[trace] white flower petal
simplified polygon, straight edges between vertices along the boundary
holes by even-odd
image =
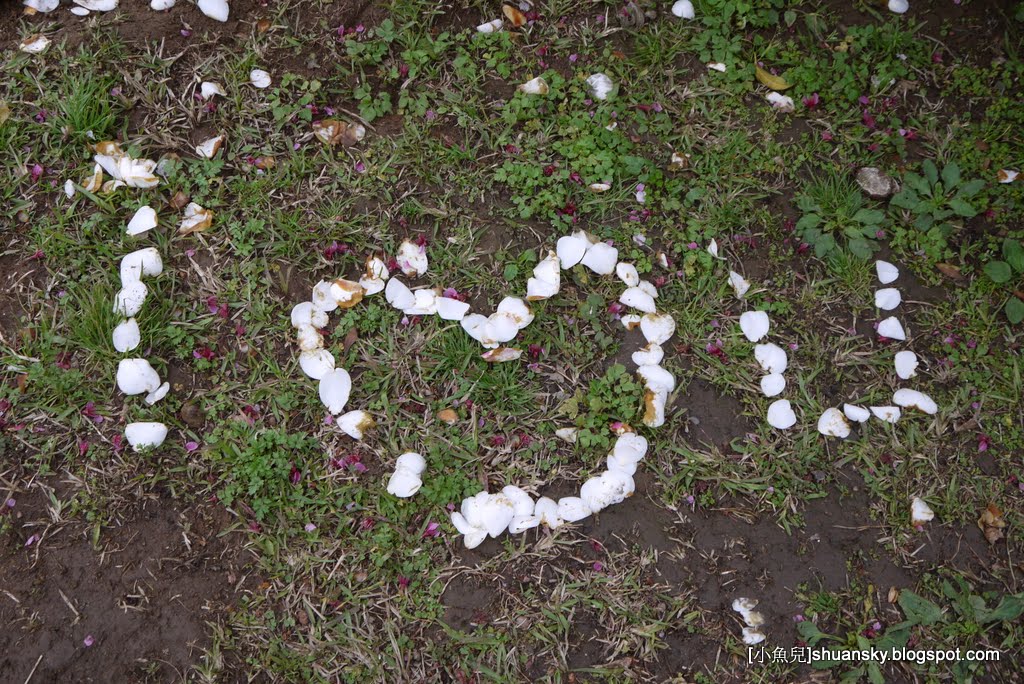
[[[160,275],[163,268],[162,259],[157,249],[152,247],[134,251],[124,256],[120,262],[119,271],[122,286],[138,281],[147,276],[152,277]]]
[[[794,111],[794,102],[792,98],[774,91],[773,91],[766,94],[766,99],[771,105],[775,109],[783,113],[790,113]]]
[[[913,497],[911,504],[911,518],[912,524],[916,526],[921,525],[934,519],[935,515],[933,511],[927,504],[927,503],[918,497]]]
[[[129,222],[126,229],[126,233],[132,236],[141,234],[150,230],[157,226],[157,215],[154,209],[148,206],[143,206],[138,209]]]
[[[140,312],[148,294],[148,289],[144,282],[138,281],[127,283],[116,295],[113,310],[116,313],[124,317],[129,318],[133,317]]]
[[[210,18],[220,22],[227,22],[229,15],[229,6],[227,0],[198,0],[197,6],[203,14]]]
[[[896,266],[886,261],[878,260],[875,263],[877,278],[883,285],[891,283],[898,279],[899,275],[899,271]]]
[[[590,243],[583,232],[581,231],[569,236],[564,236],[559,239],[556,244],[557,255],[562,269],[569,269],[575,266],[581,262],[589,247]]]
[[[843,409],[844,414],[849,420],[861,423],[865,422],[871,417],[871,412],[867,409],[860,406],[845,403]]]
[[[614,272],[617,263],[618,255],[618,249],[604,242],[597,242],[589,247],[583,257],[581,263],[594,272],[601,275],[608,275]]]
[[[203,100],[208,100],[215,96],[226,97],[226,93],[220,83],[216,82],[205,81],[201,83],[200,89],[200,93]],[[164,0],[170,2],[172,6],[175,0]],[[159,0],[154,0],[154,2],[161,1]]]
[[[893,406],[869,406],[871,413],[878,419],[890,423],[897,423],[901,416],[901,411],[899,407]]]
[[[797,420],[796,416],[788,400],[783,399],[773,402],[769,407],[767,413],[767,422],[773,427],[777,429],[784,430],[793,426]]]
[[[902,300],[900,291],[896,288],[883,288],[875,291],[875,307],[885,310],[892,310],[899,306]]]
[[[671,11],[674,16],[684,19],[691,19],[695,18],[695,11],[691,0],[677,0],[672,6]]]
[[[336,368],[322,377],[318,387],[320,399],[330,413],[336,415],[342,412],[349,399],[352,386],[351,377],[345,369]]]
[[[115,327],[112,334],[112,339],[115,349],[120,353],[125,353],[134,349],[141,343],[141,333],[135,318],[128,318]]]
[[[127,425],[124,434],[127,441],[133,450],[137,452],[144,448],[155,448],[160,446],[166,439],[168,432],[167,426],[162,423],[156,422],[135,422]]]
[[[562,497],[558,502],[557,513],[560,519],[568,523],[577,522],[584,519],[592,514],[592,512],[584,501],[579,497]]]
[[[570,444],[575,444],[577,441],[578,433],[578,429],[574,427],[556,429],[555,433],[556,437]]]
[[[742,332],[749,341],[754,342],[758,342],[769,333],[770,321],[768,314],[763,311],[748,311],[741,314],[739,322]]]
[[[396,469],[405,469],[415,474],[420,475],[426,470],[427,465],[423,456],[416,452],[405,452],[396,459]]]
[[[546,95],[549,91],[549,87],[545,80],[541,77],[536,77],[518,86],[519,91],[529,95]]]
[[[336,421],[337,426],[347,435],[357,440],[361,440],[366,432],[372,429],[375,425],[375,421],[369,413],[363,410],[355,410],[346,413],[338,417]]]
[[[250,72],[250,82],[256,89],[265,89],[271,86],[272,80],[270,75],[267,71],[260,69],[255,69]]]
[[[300,368],[306,376],[314,380],[320,380],[330,373],[335,370],[335,359],[331,352],[322,348],[318,348],[308,351],[303,351],[299,356],[299,360]]]
[[[169,382],[165,382],[147,395],[144,400],[147,405],[154,405],[162,399],[169,393],[170,387]]]
[[[734,291],[736,297],[742,299],[748,291],[751,284],[738,273],[730,270],[728,278],[730,284]]]
[[[656,304],[653,298],[649,294],[638,287],[628,287],[619,298],[619,302],[627,306],[646,313],[656,313]]]
[[[616,266],[616,276],[628,287],[637,287],[640,283],[640,277],[636,268],[632,263],[620,262]]]
[[[436,297],[436,312],[443,320],[456,321],[462,321],[468,313],[470,308],[470,304],[452,298],[444,297]]]
[[[909,8],[909,4],[908,0],[888,0],[887,6],[890,11],[897,14],[903,14],[907,12]]]
[[[895,369],[897,376],[901,379],[906,380],[915,376],[918,365],[918,360],[916,354],[911,351],[900,351],[895,355],[894,360]]]
[[[594,99],[599,100],[606,100],[615,93],[615,85],[611,78],[603,73],[596,73],[589,76],[586,80]]]
[[[772,373],[762,377],[760,385],[762,393],[767,397],[777,396],[783,392],[786,386],[786,381],[784,376],[779,373]]]
[[[390,477],[386,489],[388,493],[399,498],[408,498],[416,494],[422,486],[422,481],[419,476],[406,469],[397,469]]]
[[[429,263],[426,251],[426,247],[406,239],[400,245],[396,259],[401,271],[408,277],[416,277],[424,275],[427,271],[429,267]]]
[[[663,359],[664,353],[662,348],[659,344],[650,343],[632,354],[631,357],[634,363],[639,366],[650,365],[659,365]]]
[[[161,383],[158,373],[150,364],[148,360],[141,358],[124,359],[119,362],[116,377],[117,386],[120,391],[129,396],[152,392],[160,387]]]
[[[878,334],[890,339],[902,341],[906,340],[906,333],[900,322],[894,315],[879,322],[877,329]]]
[[[565,522],[559,514],[559,506],[557,502],[547,497],[541,497],[535,502],[534,515],[540,518],[542,524],[553,530],[562,525]]]
[[[388,282],[384,290],[386,299],[394,308],[403,311],[414,306],[416,302],[415,294],[403,283],[396,278],[392,278]]]
[[[649,314],[644,315],[639,322],[640,328],[645,340],[649,343],[664,345],[674,334],[676,325],[674,320],[671,315],[665,313],[657,314],[659,313]],[[623,323],[626,324],[626,316],[623,316]]]
[[[893,396],[893,403],[898,406],[905,408],[915,408],[929,415],[934,415],[938,409],[937,405],[933,399],[927,395],[916,390],[908,389],[898,389]]]
[[[788,365],[788,360],[786,352],[781,348],[773,343],[755,345],[755,358],[763,370],[770,374],[779,374],[784,373]]]
[[[827,408],[819,418],[817,426],[819,433],[825,436],[836,437],[844,439],[850,435],[851,430],[850,425],[843,412],[836,408]]]

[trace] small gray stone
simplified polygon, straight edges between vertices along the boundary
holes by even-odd
[[[878,168],[872,167],[864,167],[859,169],[856,175],[856,180],[859,186],[871,197],[876,199],[880,199],[888,197],[899,191],[899,183],[888,176]]]

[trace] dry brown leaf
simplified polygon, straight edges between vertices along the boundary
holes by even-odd
[[[937,263],[936,266],[939,271],[944,275],[952,279],[960,281],[964,279],[961,272],[960,268],[952,264],[946,263]]]
[[[257,22],[256,26],[258,33],[266,33],[271,27],[271,20],[264,18]]]
[[[358,340],[358,332],[357,328],[353,327],[347,333],[343,341],[343,349],[346,353],[352,345]]]
[[[762,84],[775,91],[783,91],[792,87],[784,78],[772,74],[759,66],[755,65],[755,71],[756,79]]]
[[[3,125],[10,117],[11,111],[9,106],[6,100],[0,100],[0,125]]]
[[[365,136],[365,127],[360,124],[353,124],[333,119],[327,119],[313,123],[314,136],[325,144],[331,146],[340,144],[350,146],[360,142]]]
[[[168,204],[174,209],[179,211],[189,204],[190,197],[180,190],[174,194]]]
[[[517,8],[507,4],[502,6],[502,12],[511,25],[516,28],[524,26],[527,22],[527,19],[524,13]]]
[[[1008,525],[1003,518],[1002,511],[994,504],[990,503],[982,513],[977,522],[979,529],[981,529],[986,539],[990,544],[994,544],[1004,537],[1003,529]]]

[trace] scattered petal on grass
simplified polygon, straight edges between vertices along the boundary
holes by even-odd
[[[899,271],[897,267],[886,261],[879,260],[875,262],[876,273],[879,281],[883,284],[888,284],[894,282],[899,276]]]
[[[785,351],[773,343],[757,344],[754,351],[755,359],[764,371],[770,374],[779,374],[784,373],[788,365],[788,359]]]
[[[23,40],[19,45],[19,49],[23,52],[30,54],[40,54],[46,51],[51,42],[49,38],[41,34],[35,34]]]
[[[155,448],[160,446],[166,439],[168,432],[167,426],[158,422],[135,422],[127,425],[125,429],[125,438],[135,451],[137,452],[144,448]]]
[[[768,314],[762,311],[748,311],[741,314],[739,322],[742,332],[749,341],[754,342],[758,342],[769,333],[770,321]]]
[[[883,310],[892,310],[898,307],[902,300],[900,291],[895,288],[883,288],[876,291],[874,296],[875,302],[875,306]]]
[[[367,412],[363,410],[356,410],[345,413],[337,418],[337,425],[344,433],[356,440],[362,440],[365,433],[374,428],[376,424],[372,416]]]
[[[935,514],[925,501],[918,497],[913,497],[911,504],[911,521],[914,526],[919,526],[934,519]]]
[[[154,209],[148,206],[143,206],[138,209],[129,222],[126,229],[127,234],[133,236],[147,232],[157,226],[157,215]]]
[[[524,94],[533,95],[546,95],[549,91],[549,87],[545,80],[541,77],[536,77],[518,86],[518,90]],[[502,20],[495,20],[499,22]]]
[[[916,354],[911,351],[899,351],[894,358],[895,370],[898,377],[904,380],[909,379],[915,376],[918,365],[918,360]]]
[[[933,415],[937,412],[938,408],[935,402],[927,395],[916,390],[908,389],[898,389],[893,396],[893,403],[898,406],[905,408],[914,408],[923,412],[929,415]]]
[[[850,404],[844,404],[843,411],[844,415],[850,420],[855,422],[862,423],[866,422],[871,417],[871,411],[860,406]]]
[[[885,422],[892,423],[898,422],[901,416],[901,411],[899,407],[893,406],[869,406],[871,412],[876,418]]]
[[[779,373],[772,373],[761,378],[760,387],[763,394],[767,397],[777,396],[783,392],[786,386],[786,381],[784,376]]]
[[[672,6],[671,11],[674,16],[684,19],[695,19],[695,11],[691,0],[677,0]]]
[[[825,436],[836,437],[844,439],[850,435],[851,430],[850,425],[845,416],[838,408],[828,408],[823,412],[818,421],[817,427],[820,434]]]
[[[900,321],[895,317],[890,317],[879,322],[877,330],[878,334],[882,336],[890,339],[902,341],[906,340],[906,333]]]
[[[768,93],[766,98],[773,108],[782,113],[792,113],[795,108],[794,100],[790,97],[773,91]]]
[[[220,22],[226,22],[229,17],[229,6],[227,0],[198,0],[197,6],[203,14],[210,18]]]
[[[503,26],[503,19],[498,18],[479,25],[476,27],[478,32],[483,33],[494,33],[502,30]]]
[[[888,0],[887,6],[890,11],[897,14],[903,14],[907,12],[909,8],[909,4],[908,0]]]
[[[605,100],[614,95],[617,87],[610,77],[603,73],[596,73],[589,76],[586,81],[590,89],[591,95],[597,100]]]
[[[194,234],[192,233],[203,232],[212,226],[213,212],[194,202],[190,202],[186,207],[184,213],[183,218],[179,227],[179,233],[183,235]]]
[[[736,297],[742,299],[749,290],[750,288],[750,283],[738,273],[734,271],[730,271],[728,278],[730,284],[734,291]]]
[[[260,69],[253,69],[250,73],[250,82],[256,89],[265,89],[270,87],[272,80],[270,75],[267,71]]]
[[[769,407],[767,413],[767,422],[773,427],[777,429],[784,430],[793,426],[796,422],[796,416],[788,400],[783,399],[773,402]]]
[[[1002,169],[997,172],[998,183],[1007,184],[1014,182],[1019,176],[1019,171],[1011,169]]]

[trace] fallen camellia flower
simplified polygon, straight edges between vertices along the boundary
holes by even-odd
[[[220,22],[226,22],[229,17],[229,6],[227,0],[198,0],[197,6],[203,14],[210,18]]]
[[[899,306],[902,300],[900,291],[896,288],[883,288],[875,291],[875,306],[883,310],[892,310]]]
[[[793,426],[796,422],[796,416],[788,400],[783,399],[773,402],[769,407],[767,413],[767,422],[774,428],[784,430]]]
[[[94,146],[95,153],[94,161],[116,181],[133,188],[152,188],[159,184],[159,179],[154,173],[157,164],[154,160],[132,158],[123,152],[119,144],[113,141],[101,141]],[[110,189],[116,189],[117,182],[110,184]],[[106,183],[102,189],[108,189]]]
[[[429,266],[428,259],[426,252],[427,248],[407,239],[401,243],[396,260],[397,260],[399,267],[407,277],[415,277],[424,275],[427,271]]]
[[[316,308],[312,302],[302,302],[293,307],[290,318],[292,327],[297,329],[306,326],[311,326],[315,328],[323,328],[327,326],[329,321],[328,317],[325,312]]]
[[[19,45],[19,49],[23,52],[30,54],[41,54],[48,48],[51,42],[49,38],[41,34],[35,34],[24,39]]]
[[[870,410],[873,415],[880,420],[890,423],[897,423],[901,416],[901,411],[899,407],[893,406],[870,406]]]
[[[732,608],[735,612],[739,613],[746,626],[742,630],[744,643],[749,646],[755,645],[765,640],[765,635],[758,629],[763,626],[765,621],[761,613],[754,611],[758,604],[757,600],[746,598],[736,598],[732,604]]]
[[[908,389],[898,389],[893,396],[893,403],[898,406],[905,408],[915,408],[929,415],[934,415],[937,411],[937,405],[929,396],[916,390]]]
[[[508,347],[498,347],[488,351],[481,355],[482,359],[490,363],[500,363],[517,360],[522,356],[522,350]]]
[[[388,269],[384,261],[378,257],[370,256],[366,259],[364,275],[359,279],[359,284],[363,289],[365,295],[369,296],[383,291],[390,274]]]
[[[779,374],[784,373],[788,365],[788,359],[785,351],[773,343],[757,344],[754,351],[755,359],[764,371],[770,374]]]
[[[226,139],[224,135],[219,135],[206,140],[194,148],[198,156],[208,159],[213,159],[222,147]]]
[[[212,224],[213,214],[212,210],[206,209],[194,202],[190,202],[185,209],[182,221],[179,227],[179,233],[185,235],[202,232],[210,228]]]
[[[780,394],[785,390],[786,382],[785,377],[780,373],[771,373],[762,377],[760,381],[760,387],[763,394],[767,397],[772,397]]]
[[[389,479],[387,487],[388,493],[400,498],[408,498],[414,495],[422,486],[421,474],[426,470],[426,461],[420,454],[413,452],[406,452],[397,458],[395,470]]]
[[[695,19],[695,11],[691,0],[677,0],[672,6],[671,11],[674,16],[684,19]]]
[[[350,375],[345,369],[336,368],[320,379],[318,388],[321,401],[332,415],[337,415],[341,413],[348,401],[351,392],[352,384]]]
[[[580,497],[584,503],[593,513],[597,513],[609,506],[619,504],[635,492],[635,484],[632,476],[621,471],[613,471],[609,470],[596,477],[591,478],[585,482],[581,488]]]
[[[675,322],[672,316],[666,313],[647,313],[640,318],[639,323],[641,332],[648,343],[663,345],[674,335],[676,326]],[[629,325],[624,315],[623,324],[629,329]]]
[[[503,27],[503,23],[502,19],[498,18],[477,26],[476,28],[479,33],[492,33],[501,31]]]
[[[541,77],[536,77],[518,86],[519,91],[529,95],[546,95],[549,91],[549,87],[545,80]]]
[[[138,235],[157,227],[157,214],[150,206],[143,206],[138,209],[129,222],[126,229],[126,234],[132,236]]]
[[[904,380],[910,379],[916,375],[916,369],[918,365],[918,360],[916,354],[911,351],[900,351],[895,355],[894,360],[895,370],[898,377]]]
[[[768,334],[770,326],[770,320],[768,314],[763,311],[748,311],[741,314],[739,321],[740,326],[743,333],[748,340],[755,343],[759,341]]]
[[[871,417],[871,412],[863,407],[846,403],[843,408],[843,413],[849,420],[860,423],[866,422]]]
[[[527,301],[535,301],[549,298],[559,293],[560,289],[560,261],[558,255],[553,251],[549,251],[547,257],[539,262],[533,270],[533,276],[527,280]]]
[[[737,298],[741,300],[749,290],[751,284],[741,275],[734,271],[730,271],[728,277],[729,283],[732,287]]]
[[[155,448],[160,446],[166,439],[168,432],[167,426],[162,423],[156,422],[135,422],[127,425],[124,434],[126,439],[135,452],[137,452],[144,448]]]
[[[150,405],[154,404],[164,397],[169,390],[169,383],[161,383],[159,376],[146,359],[136,358],[134,359],[124,359],[119,362],[116,378],[117,387],[125,394],[131,396],[147,393],[145,402]]]
[[[586,81],[595,100],[605,100],[614,95],[616,90],[616,86],[609,76],[603,73],[596,73],[589,76]]]
[[[843,439],[847,438],[850,434],[851,430],[850,425],[845,416],[838,408],[827,408],[820,417],[817,426],[819,433],[825,436],[837,437]]]
[[[645,456],[648,449],[648,442],[645,438],[635,433],[628,432],[619,436],[606,460],[607,470],[613,472],[617,471],[630,476],[634,475],[639,463]]]
[[[766,96],[767,101],[771,104],[772,107],[782,113],[792,113],[795,108],[794,102],[792,98],[774,91],[770,91]]]
[[[115,327],[112,334],[112,340],[114,348],[120,353],[125,353],[134,349],[141,343],[141,333],[135,318],[128,318]]]
[[[934,519],[935,515],[931,508],[923,500],[918,497],[913,497],[911,504],[911,521],[914,526],[919,526]]]
[[[906,340],[906,334],[902,325],[898,319],[894,316],[885,319],[879,322],[877,330],[878,334],[890,339],[902,341]]]
[[[265,89],[270,87],[272,81],[270,75],[267,71],[260,69],[253,69],[250,73],[250,82],[256,89]]]
[[[338,308],[345,309],[351,308],[361,302],[364,294],[363,288],[358,282],[347,280],[343,278],[339,278],[334,280],[330,286],[330,296],[334,299],[337,304]]]
[[[337,145],[352,146],[365,139],[366,129],[362,124],[355,124],[333,119],[327,119],[313,123],[314,136],[323,143],[330,146]]]
[[[875,262],[876,273],[879,281],[883,284],[888,284],[899,278],[899,271],[896,266],[886,261],[879,260]]]
[[[354,439],[361,441],[365,433],[374,428],[376,424],[372,416],[367,412],[363,410],[356,410],[345,413],[336,419],[336,423],[343,432]]]

